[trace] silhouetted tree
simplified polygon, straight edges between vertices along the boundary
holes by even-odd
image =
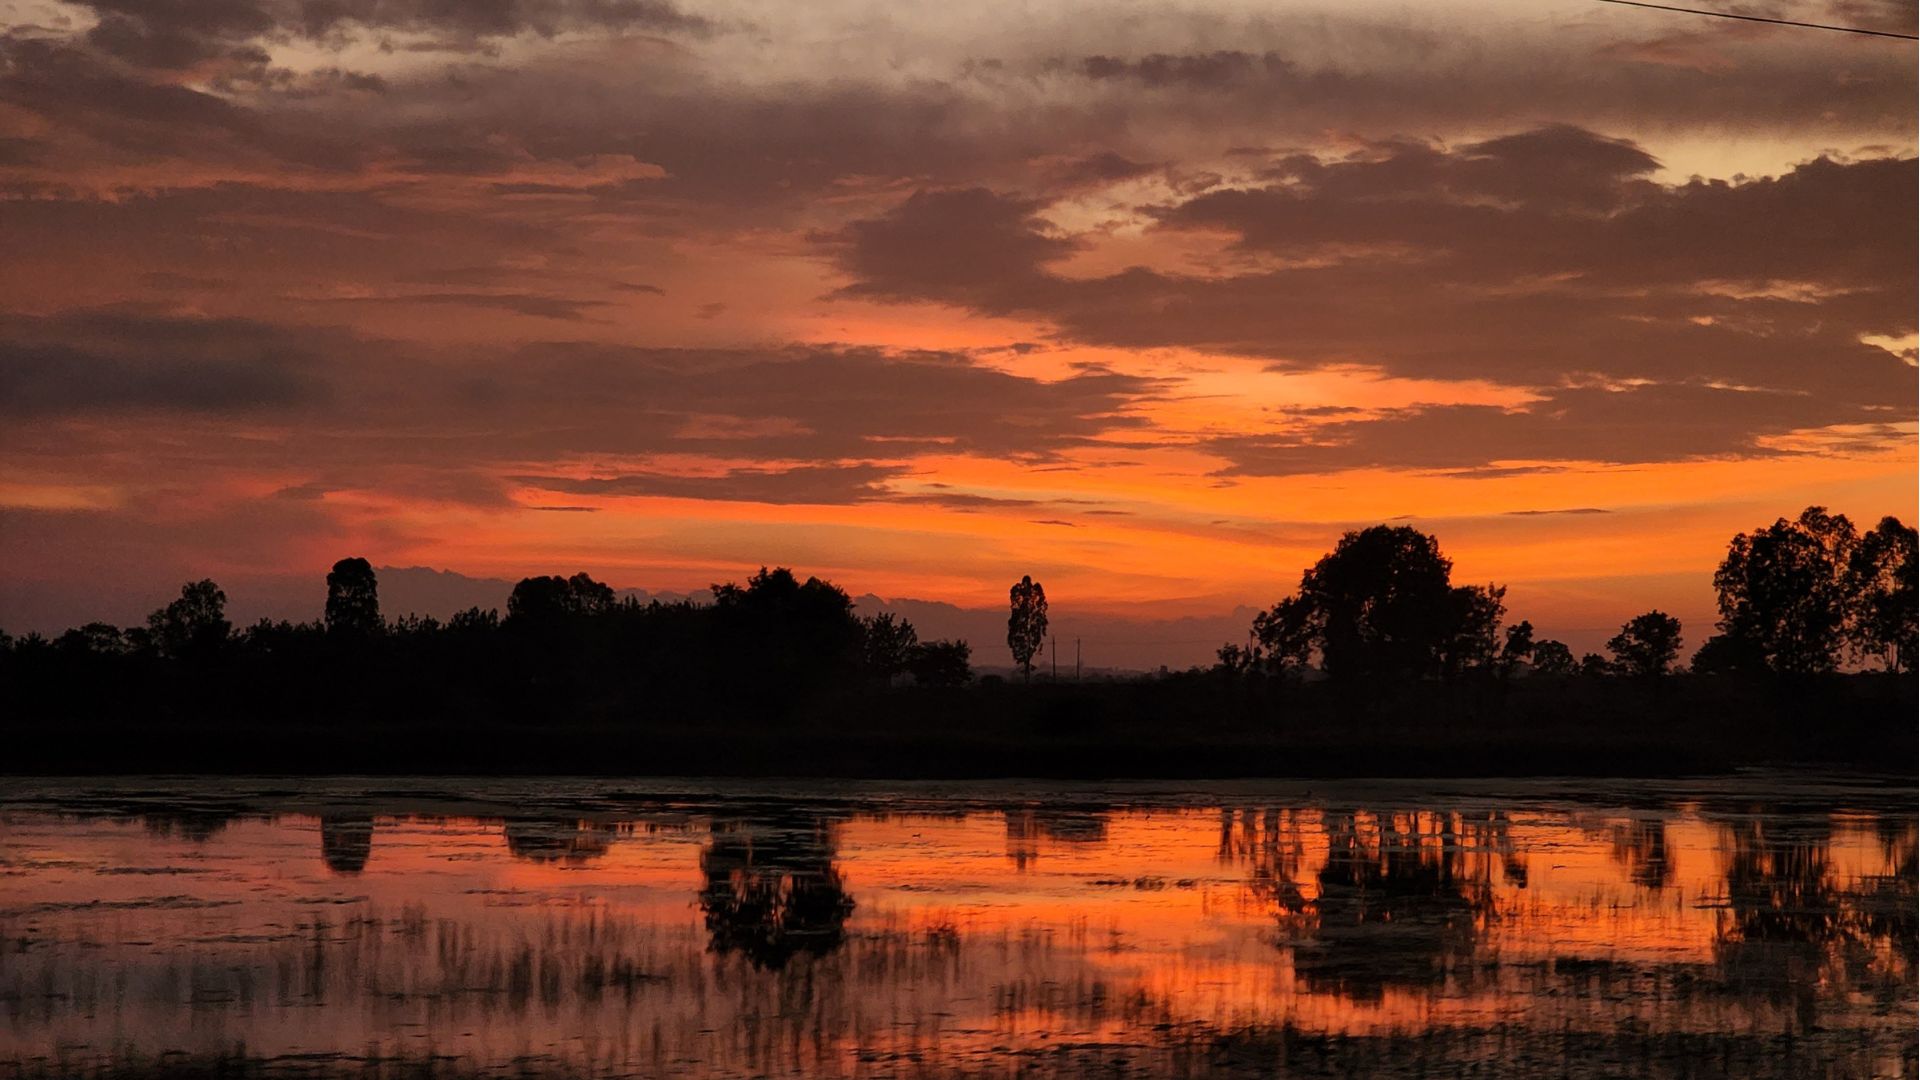
[[[1481,666],[1494,655],[1504,590],[1496,586],[1454,588],[1450,583],[1451,562],[1441,554],[1436,539],[1411,527],[1383,525],[1345,534],[1331,553],[1302,575],[1299,592],[1255,619],[1255,632],[1268,654],[1282,661],[1303,661],[1310,649],[1317,647],[1327,672],[1337,678],[1418,677]]]
[[[743,586],[731,583],[713,586],[716,648],[741,660],[728,676],[737,686],[762,695],[762,704],[789,701],[800,688],[854,679],[862,668],[862,623],[853,613],[853,601],[842,589],[814,576],[800,582],[789,568],[779,567],[769,570],[764,567]]]
[[[387,627],[387,631],[399,637],[423,637],[430,638],[442,632],[444,625],[433,616],[409,613],[391,620]]]
[[[1505,586],[1465,586],[1452,588],[1449,595],[1449,610],[1446,615],[1448,630],[1441,647],[1440,669],[1443,675],[1452,679],[1468,672],[1492,667],[1498,655],[1499,643],[1498,630],[1505,611],[1504,602]]]
[[[1032,660],[1044,641],[1048,626],[1048,605],[1043,587],[1028,576],[1024,577],[1010,589],[1010,613],[1008,625],[1007,643],[1016,664],[1027,678],[1031,678]]]
[[[970,648],[967,642],[942,640],[917,644],[909,656],[907,669],[917,685],[933,687],[950,687],[966,685],[971,679]]]
[[[1709,637],[1695,653],[1689,664],[1690,672],[1699,675],[1722,675],[1763,672],[1767,669],[1765,658],[1756,644],[1743,638],[1727,634],[1716,634]]]
[[[1307,598],[1295,595],[1284,598],[1272,608],[1257,614],[1253,622],[1253,634],[1257,645],[1245,651],[1262,655],[1277,665],[1308,663],[1322,630],[1322,622],[1315,604]],[[1248,662],[1257,663],[1263,658],[1255,654]]]
[[[152,645],[163,656],[175,658],[209,653],[225,644],[231,633],[231,625],[224,612],[227,595],[210,579],[183,585],[180,598],[148,615],[148,631]]]
[[[1562,642],[1550,638],[1533,643],[1531,666],[1536,673],[1547,676],[1564,676],[1576,673],[1577,665],[1571,650]]]
[[[518,582],[509,597],[507,620],[525,623],[547,623],[574,617],[604,614],[614,607],[615,595],[611,587],[595,580],[582,571],[566,579],[555,576],[528,577]]]
[[[1216,652],[1218,662],[1215,669],[1230,677],[1239,677],[1254,669],[1262,660],[1262,653],[1258,645],[1241,646],[1232,642],[1221,646]]]
[[[1595,653],[1587,653],[1582,656],[1580,663],[1580,673],[1585,676],[1596,677],[1613,674],[1614,670],[1612,664],[1604,657]]]
[[[378,599],[376,575],[370,563],[364,558],[351,557],[336,561],[326,578],[327,590],[324,612],[325,626],[330,633],[366,637],[379,633],[383,628]]]
[[[1761,658],[1768,669],[1780,673],[1803,674],[1833,671],[1846,634],[1850,604],[1844,578],[1857,542],[1852,524],[1842,515],[1830,515],[1821,507],[1809,507],[1794,522],[1781,518],[1769,527],[1735,536],[1714,578],[1720,614],[1719,630]]]
[[[1607,642],[1615,670],[1626,675],[1651,677],[1665,674],[1678,656],[1682,641],[1680,620],[1654,609],[1634,618],[1622,626],[1621,631]]]
[[[499,628],[501,620],[497,610],[480,608],[476,606],[457,613],[450,617],[445,627],[449,633],[482,635],[491,633]]]
[[[125,632],[118,627],[104,622],[92,622],[63,633],[53,642],[55,649],[74,654],[96,656],[122,656],[133,648]]]
[[[890,613],[882,613],[862,621],[862,664],[868,671],[882,679],[889,679],[906,671],[918,642],[917,633],[911,622]]]
[[[1504,642],[1497,661],[1497,670],[1502,678],[1510,677],[1518,665],[1532,658],[1535,647],[1533,636],[1534,630],[1530,621],[1524,620],[1507,628]]]
[[[1877,658],[1888,671],[1914,671],[1916,646],[1920,639],[1915,617],[1920,610],[1920,590],[1916,578],[1916,530],[1889,515],[1861,537],[1848,562],[1845,587],[1851,603],[1849,638],[1857,656]]]

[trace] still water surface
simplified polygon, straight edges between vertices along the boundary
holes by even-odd
[[[1704,781],[1313,782],[1164,785],[691,783],[682,780],[0,781],[0,1076],[193,1074],[217,1067],[232,1075],[927,1076],[1913,1076],[1916,1068],[1916,822],[1911,782],[1756,774]]]

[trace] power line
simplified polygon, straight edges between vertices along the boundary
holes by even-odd
[[[1858,27],[1814,23],[1712,10],[1699,9],[1647,2],[1643,0],[1594,0],[1598,2],[1650,9],[1801,28],[1805,28],[1914,41],[1920,40],[1920,36],[1900,32],[1877,30]]]

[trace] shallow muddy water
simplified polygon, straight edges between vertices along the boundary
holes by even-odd
[[[1760,773],[1698,781],[1281,782],[1165,785],[710,783],[659,780],[0,780],[0,1077],[89,1075],[378,1076],[1914,1076],[1915,1070],[1916,795],[1909,781]]]

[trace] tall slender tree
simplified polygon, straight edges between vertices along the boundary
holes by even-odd
[[[1048,626],[1048,604],[1043,586],[1027,575],[1010,588],[1010,615],[1008,625],[1007,643],[1017,666],[1022,670],[1024,678],[1031,679],[1032,661],[1045,638]]]

